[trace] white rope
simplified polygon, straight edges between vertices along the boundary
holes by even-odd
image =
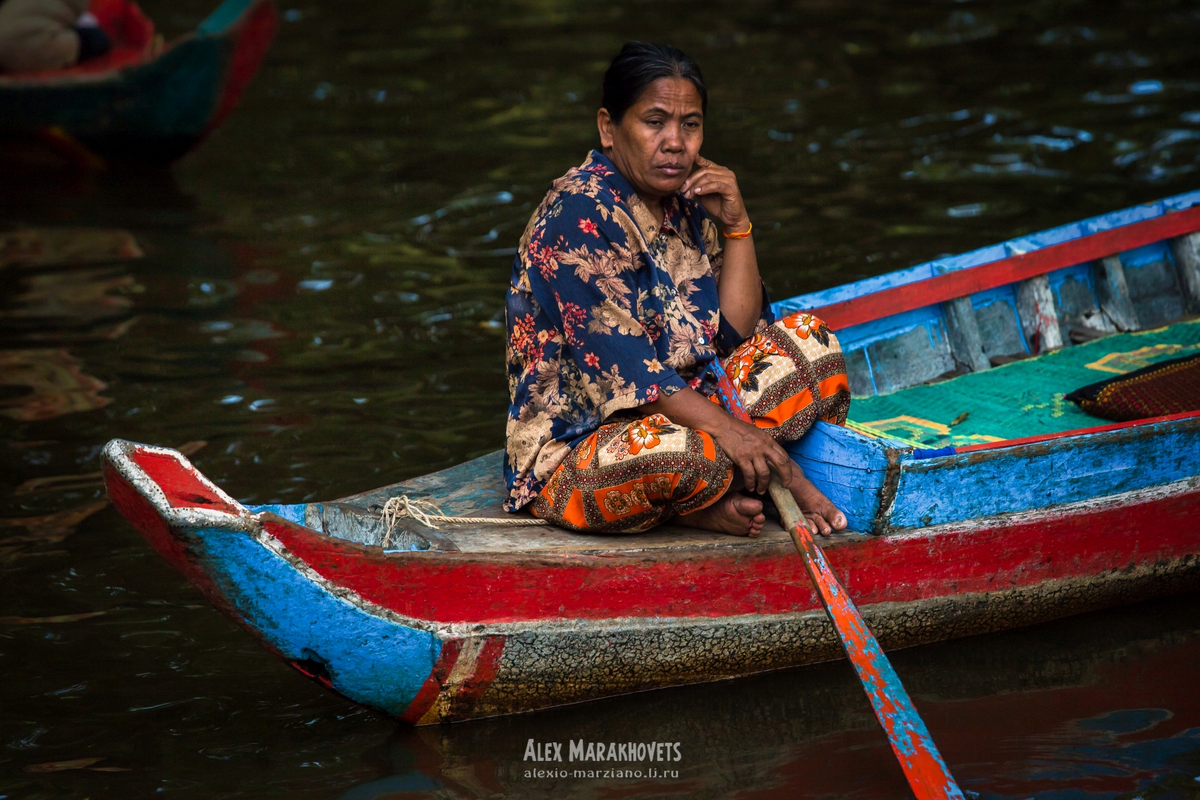
[[[443,514],[441,509],[430,501],[410,498],[406,495],[387,499],[380,512],[382,520],[389,526],[382,545],[388,547],[395,528],[402,519],[410,518],[427,527],[437,530],[438,526],[434,522],[473,524],[511,525],[517,526],[548,525],[547,520],[525,517],[507,517],[503,518],[452,516]]]

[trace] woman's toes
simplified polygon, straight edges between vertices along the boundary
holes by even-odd
[[[732,499],[734,509],[742,516],[750,518],[750,517],[761,516],[764,507],[762,501],[755,498],[740,495],[736,495]]]
[[[827,534],[834,530],[844,530],[847,526],[847,521],[844,515],[811,482],[804,478],[799,478],[792,490],[797,502],[820,533]]]
[[[811,528],[822,535],[827,535],[831,533],[833,529],[825,518],[818,514],[811,512],[805,512],[805,516]]]

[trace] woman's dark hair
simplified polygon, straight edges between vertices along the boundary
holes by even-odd
[[[673,46],[638,42],[627,42],[613,59],[604,77],[602,105],[608,112],[613,121],[620,124],[625,113],[654,81],[664,78],[680,78],[688,80],[696,87],[701,99],[702,111],[706,114],[708,97],[706,87],[698,63]]]

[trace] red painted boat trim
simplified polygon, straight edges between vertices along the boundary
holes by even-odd
[[[791,543],[782,540],[777,547],[732,547],[701,551],[687,549],[648,558],[643,554],[515,554],[414,552],[392,557],[291,524],[271,524],[270,533],[317,574],[371,602],[410,618],[440,622],[492,623],[631,617],[711,618],[736,615],[797,613],[821,608],[800,561],[790,555]],[[1048,580],[1092,576],[1144,564],[1185,557],[1200,552],[1200,531],[1193,521],[1200,508],[1200,492],[1188,492],[1137,503],[1000,522],[989,528],[968,523],[954,529],[906,536],[841,538],[824,545],[826,556],[857,604],[910,601],[1029,586]]]
[[[461,649],[461,640],[450,640],[443,643],[441,652],[430,673],[419,691],[401,717],[406,722],[417,724],[433,705],[455,664]]]
[[[505,636],[488,636],[471,662],[464,662],[463,640],[452,640],[445,642],[441,653],[431,672],[409,706],[401,716],[403,720],[415,724],[421,723],[444,691],[449,693],[449,708],[445,710],[444,719],[457,719],[468,718],[472,709],[491,685],[498,673],[500,660],[505,644]],[[463,667],[470,670],[470,674],[449,681],[456,667]]]
[[[129,459],[146,473],[163,491],[169,504],[174,508],[201,508],[222,511],[236,516],[240,509],[229,504],[226,500],[200,479],[195,471],[187,468],[174,456],[138,449],[129,454]]]
[[[1125,422],[1029,437],[955,447],[955,453],[959,454],[1031,444],[1064,438],[1113,431],[1187,419],[1200,418],[1200,411],[1181,412],[1181,413]]]
[[[1200,230],[1200,205],[1188,209],[1103,231],[968,269],[959,270],[887,289],[814,309],[813,313],[835,329],[843,328],[946,301],[1038,276],[1065,267],[1088,262],[1166,239]]]

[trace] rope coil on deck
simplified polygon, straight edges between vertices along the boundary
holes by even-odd
[[[404,519],[412,519],[427,527],[438,530],[436,522],[449,523],[503,525],[515,526],[548,525],[547,520],[523,517],[507,517],[503,518],[458,516],[445,515],[440,508],[430,501],[410,498],[406,495],[389,498],[380,510],[381,519],[389,526],[382,545],[387,548],[396,526]]]

